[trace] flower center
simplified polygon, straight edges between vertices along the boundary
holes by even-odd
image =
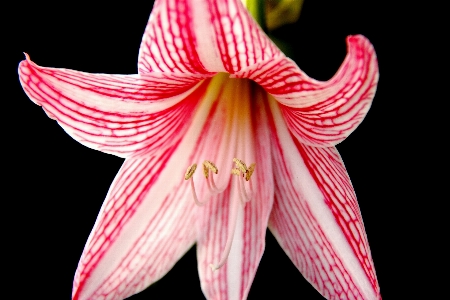
[[[261,137],[267,134],[266,128],[258,125],[265,120],[265,107],[267,99],[267,93],[253,81],[241,78],[230,78],[230,74],[224,73],[218,73],[210,81],[205,81],[208,93],[200,99],[196,117],[202,116],[194,121],[192,126],[202,126],[201,138],[196,139],[197,147],[196,152],[192,154],[192,159],[207,158],[199,167],[203,168],[202,176],[198,173],[194,175],[197,168],[197,164],[193,164],[187,168],[185,179],[190,181],[193,199],[197,206],[205,206],[205,211],[215,211],[210,222],[214,222],[218,218],[226,227],[226,234],[222,231],[219,239],[221,255],[216,261],[209,262],[213,271],[221,268],[227,261],[230,254],[232,244],[239,246],[241,241],[237,235],[246,203],[258,197],[258,178],[252,176],[255,170],[255,161],[259,163],[257,155],[263,151],[258,149]],[[208,226],[208,220],[202,220]]]
[[[251,200],[252,190],[252,184],[250,180],[255,168],[256,163],[252,163],[249,167],[241,160],[233,157],[234,168],[231,169],[231,174],[236,176],[238,192],[239,192],[239,199],[231,199],[231,201],[239,201],[242,206]],[[213,271],[218,269],[224,265],[228,257],[230,252],[235,230],[237,220],[239,205],[235,205],[238,203],[233,203],[230,218],[232,227],[229,231],[226,244],[221,258],[219,262],[215,264],[209,264]],[[207,160],[203,162],[203,172],[207,182],[208,189],[211,194],[215,194],[223,192],[226,188],[219,189],[214,181],[213,174],[218,174],[218,168],[210,161]],[[200,201],[197,196],[193,176],[197,168],[197,164],[189,166],[185,174],[185,180],[189,180],[192,188],[192,193],[195,203],[199,206],[203,206],[208,200],[204,201]],[[250,185],[250,192],[248,192],[245,186],[245,181],[248,181]],[[209,200],[212,197],[208,197]]]

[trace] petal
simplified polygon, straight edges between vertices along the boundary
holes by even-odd
[[[379,289],[361,216],[352,185],[336,148],[321,148],[305,146],[293,141],[276,105],[272,102],[271,107],[273,112],[278,139],[273,144],[274,157],[275,195],[275,200],[269,223],[269,228],[289,257],[309,282],[327,299],[380,299]]]
[[[143,75],[118,75],[92,74],[64,69],[46,68],[38,66],[29,60],[28,55],[26,60],[19,65],[19,74],[22,85],[27,94],[36,104],[41,105],[49,116],[57,121],[74,139],[91,148],[122,157],[126,157],[136,153],[149,152],[169,144],[187,130],[190,118],[204,90],[192,88],[204,77],[196,75],[155,73]]]
[[[140,72],[156,71],[173,72],[171,71],[207,74],[212,74],[216,72],[227,72],[232,74],[242,69],[260,62],[282,55],[281,51],[273,44],[250,15],[243,5],[240,0],[217,1],[213,0],[204,1],[188,0],[169,0],[156,2],[148,23],[141,46],[138,65]]]
[[[333,146],[345,139],[361,122],[370,108],[376,89],[379,75],[377,60],[373,47],[365,37],[358,35],[347,37],[348,53],[338,72],[329,81],[321,82],[310,78],[300,70],[293,61],[283,56],[273,60],[266,61],[235,74],[236,77],[249,78],[255,81],[263,87],[281,103],[280,107],[289,128],[294,136],[303,144],[324,147]]]
[[[225,165],[216,176],[219,187],[227,187],[223,193],[213,196],[209,193],[203,184],[199,194],[201,199],[209,199],[208,203],[201,208],[201,213],[197,222],[198,233],[197,252],[200,278],[202,289],[207,299],[245,299],[248,293],[265,247],[265,236],[268,219],[273,201],[273,181],[270,154],[270,142],[267,115],[264,105],[266,101],[266,93],[252,82],[234,79],[227,79],[218,107],[210,118],[211,124],[203,141],[198,145],[214,145],[214,147],[204,147],[205,156],[218,160],[218,165]],[[246,186],[248,193],[251,185],[252,193],[251,200],[243,206],[241,202],[238,189],[240,177],[230,175],[230,171],[233,166],[232,157],[237,157],[248,163],[256,163],[255,171]],[[225,264],[217,270],[212,271],[210,264],[217,264],[223,257],[229,236],[233,237],[230,253]],[[251,95],[254,101],[247,101]],[[220,121],[224,117],[229,119]],[[223,176],[228,180],[221,180]],[[215,124],[224,124],[219,127]]]
[[[165,157],[133,158],[127,159],[112,186],[100,213],[80,261],[74,282],[73,299],[99,299],[103,297],[109,299],[124,299],[144,289],[149,285],[166,274],[178,260],[195,242],[195,231],[193,226],[195,218],[195,207],[191,201],[183,201],[189,191],[180,176],[180,180],[173,180],[170,176],[172,168],[164,166],[168,163],[173,165],[177,160],[167,161],[172,153],[166,153]]]
[[[223,66],[217,64],[217,56],[216,51],[211,43],[205,43],[203,37],[206,33],[208,37],[209,28],[207,16],[208,14],[202,1],[177,0],[170,0],[166,1],[156,1],[151,14],[144,34],[139,53],[138,68],[140,73],[153,72],[177,72],[199,74],[208,74],[213,75],[208,71],[223,71]]]
[[[185,170],[200,149],[196,142],[202,134],[203,127],[218,91],[209,88],[208,93],[195,115],[196,122],[192,124],[183,139],[174,141],[172,146],[160,151],[156,155],[127,158],[109,191],[87,243],[79,263],[74,282],[73,299],[123,299],[140,291],[163,276],[194,243],[196,237],[195,220],[198,209],[191,199],[190,185],[184,181]]]
[[[251,16],[240,0],[217,1],[213,0],[208,0],[210,18],[210,24],[212,21],[214,43],[218,48],[222,62],[226,71],[233,74],[249,67],[253,67],[263,61],[267,61],[279,56],[283,56],[282,52],[273,43],[267,36]]]

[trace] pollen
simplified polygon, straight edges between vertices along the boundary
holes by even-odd
[[[237,169],[239,169],[243,174],[247,173],[247,169],[248,170],[246,165],[243,161],[236,158],[233,158],[233,162],[235,163]]]
[[[187,180],[191,178],[195,172],[197,167],[197,164],[193,163],[195,164],[193,164],[187,168],[187,170],[185,174],[185,180]]]
[[[241,175],[241,171],[238,169],[234,168],[231,170],[231,174],[233,175],[237,175],[237,176]]]
[[[218,169],[215,164],[210,161],[206,160],[203,163],[203,167],[204,175],[207,179],[209,175],[209,171],[211,171],[216,174],[218,174]]]
[[[246,181],[249,181],[255,169],[256,164],[254,163],[252,163],[248,169],[247,174],[246,172],[245,177]]]
[[[234,162],[236,167],[231,170],[231,174],[236,175],[241,175],[246,179],[244,180],[249,181],[255,169],[255,163],[252,163],[248,169],[246,165],[242,160],[235,158],[234,157],[233,162]]]

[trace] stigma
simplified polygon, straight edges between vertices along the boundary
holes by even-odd
[[[222,267],[226,262],[230,252],[236,226],[240,204],[236,202],[240,202],[242,207],[252,199],[252,182],[250,181],[251,177],[254,172],[256,163],[253,163],[248,167],[241,159],[233,158],[234,167],[231,168],[231,175],[236,176],[235,184],[237,184],[238,195],[239,195],[238,199],[231,199],[230,220],[231,227],[229,227],[227,240],[223,253],[219,262],[214,264],[210,264],[211,269],[214,271]],[[207,185],[209,193],[212,195],[223,192],[227,187],[218,188],[213,177],[219,173],[219,170],[213,162],[206,160],[203,163],[203,172]],[[207,197],[205,201],[200,201],[196,192],[193,176],[197,168],[197,164],[194,163],[186,169],[185,180],[189,180],[191,185],[192,195],[195,203],[199,206],[203,206],[211,197]],[[244,182],[249,182],[249,192],[247,189]]]

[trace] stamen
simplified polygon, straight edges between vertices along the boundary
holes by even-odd
[[[223,192],[225,188],[224,189],[220,189],[216,186],[213,176],[210,176],[207,180],[208,187],[212,193],[219,193]]]
[[[248,171],[245,176],[246,181],[249,181],[251,176],[253,173],[255,169],[256,164],[254,163],[252,163],[248,169]]]
[[[210,264],[212,271],[214,271],[220,268],[224,265],[227,260],[230,253],[231,248],[233,239],[234,238],[235,230],[239,213],[239,201],[235,200],[234,202],[233,200],[233,207],[230,208],[231,213],[231,220],[230,224],[233,226],[229,227],[227,240],[224,251],[220,260],[219,263],[215,264]]]
[[[245,187],[244,181],[243,177],[242,180],[240,177],[239,182],[239,189],[241,196],[241,200],[243,204],[250,201],[251,199],[251,198],[248,194]]]
[[[193,178],[193,176],[196,170],[197,166],[198,165],[194,163],[194,164],[188,167],[186,172],[185,175],[185,180],[190,180],[191,187],[192,191],[192,194],[195,202],[198,206],[202,206],[207,202],[200,202],[197,197],[194,183]]]
[[[220,190],[222,189],[217,188],[213,177],[211,173],[211,176],[209,176],[209,173],[212,172],[215,174],[218,174],[218,169],[215,165],[215,164],[210,161],[208,161],[206,160],[203,164],[203,169],[205,177],[206,177],[209,190],[213,193],[219,193],[223,192],[224,189]]]
[[[233,161],[238,169],[244,174],[247,173],[247,167],[244,162],[236,158],[233,158]]]
[[[253,163],[247,168],[246,164],[241,160],[233,157],[233,161],[236,167],[231,169],[231,174],[238,176],[237,191],[239,195],[240,201],[244,207],[245,204],[251,200],[251,198],[247,192],[245,185],[245,181],[249,181],[251,191],[252,189],[252,183],[250,179],[255,169],[255,163]],[[232,202],[230,221],[231,227],[228,228],[228,234],[225,248],[219,263],[210,265],[213,271],[217,270],[223,266],[227,260],[230,253],[235,231],[239,210],[239,202],[237,199]],[[212,175],[210,177],[210,172],[218,174],[218,168],[210,161],[203,161],[203,171],[206,178],[209,189],[213,192],[218,193],[223,192],[217,188]],[[200,202],[196,194],[193,176],[197,168],[197,164],[193,164],[187,168],[185,175],[185,180],[190,180],[191,187],[194,200],[197,205],[202,206],[207,202]]]
[[[195,172],[197,167],[197,164],[194,163],[194,164],[188,167],[186,172],[185,175],[185,180],[187,180],[191,178]]]
[[[243,205],[251,200],[251,198],[247,192],[245,187],[244,180],[249,181],[255,169],[255,163],[252,163],[248,169],[245,164],[240,160],[234,157],[233,161],[236,165],[236,168],[231,169],[231,173],[240,177],[242,174],[242,179],[237,179],[239,180],[238,185],[241,201]],[[250,187],[252,188],[251,181],[250,183]]]
[[[218,169],[211,161],[205,160],[203,163],[203,168],[205,177],[208,178],[209,172],[210,170],[216,174],[218,174]]]
[[[240,176],[241,175],[241,171],[238,169],[235,168],[231,170],[231,174],[234,175]]]

